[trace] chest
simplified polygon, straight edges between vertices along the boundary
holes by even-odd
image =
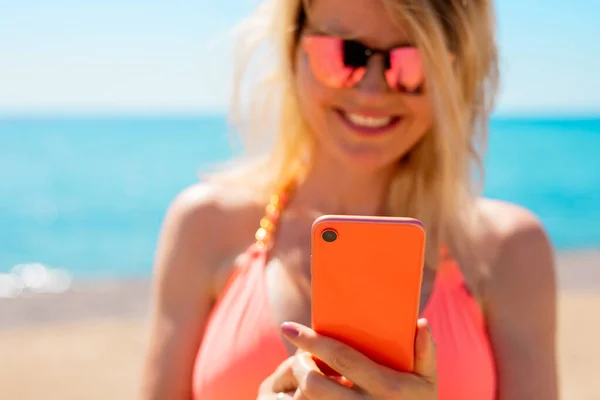
[[[277,324],[290,319],[306,324],[310,324],[310,295],[306,293],[306,288],[290,270],[293,266],[278,258],[272,258],[266,265],[253,265],[247,274],[241,275],[223,295],[222,300],[216,308],[207,329],[196,364],[196,392],[200,398],[249,398],[256,393],[256,387],[295,349],[283,347],[286,341],[278,334]],[[495,398],[496,382],[493,353],[486,332],[484,320],[477,304],[461,284],[460,275],[457,271],[446,268],[436,281],[423,314],[429,320],[436,343],[440,398],[444,400],[467,399],[491,400]],[[237,390],[235,396],[226,390]],[[238,385],[229,385],[234,380]],[[298,275],[306,279],[307,275]],[[245,390],[243,397],[240,390]]]

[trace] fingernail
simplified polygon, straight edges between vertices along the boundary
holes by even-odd
[[[290,323],[286,322],[284,322],[281,326],[281,330],[284,335],[292,339],[298,337],[300,333],[300,332],[297,327]]]

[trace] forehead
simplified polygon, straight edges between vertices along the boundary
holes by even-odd
[[[346,38],[359,40],[374,47],[386,48],[411,42],[406,24],[402,23],[398,17],[393,15],[394,10],[382,0],[305,0],[308,19],[308,24],[311,28],[321,32]]]

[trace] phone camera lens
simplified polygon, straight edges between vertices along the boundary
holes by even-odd
[[[325,241],[330,243],[335,241],[336,240],[338,236],[336,232],[335,231],[330,229],[326,229],[322,234],[322,239]]]

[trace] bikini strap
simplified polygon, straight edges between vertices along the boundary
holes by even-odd
[[[269,201],[265,208],[265,214],[260,221],[260,226],[255,233],[256,245],[259,249],[270,249],[273,245],[275,232],[281,217],[282,212],[291,197],[292,191],[295,186],[294,181],[293,181],[277,193],[271,194],[269,197]]]

